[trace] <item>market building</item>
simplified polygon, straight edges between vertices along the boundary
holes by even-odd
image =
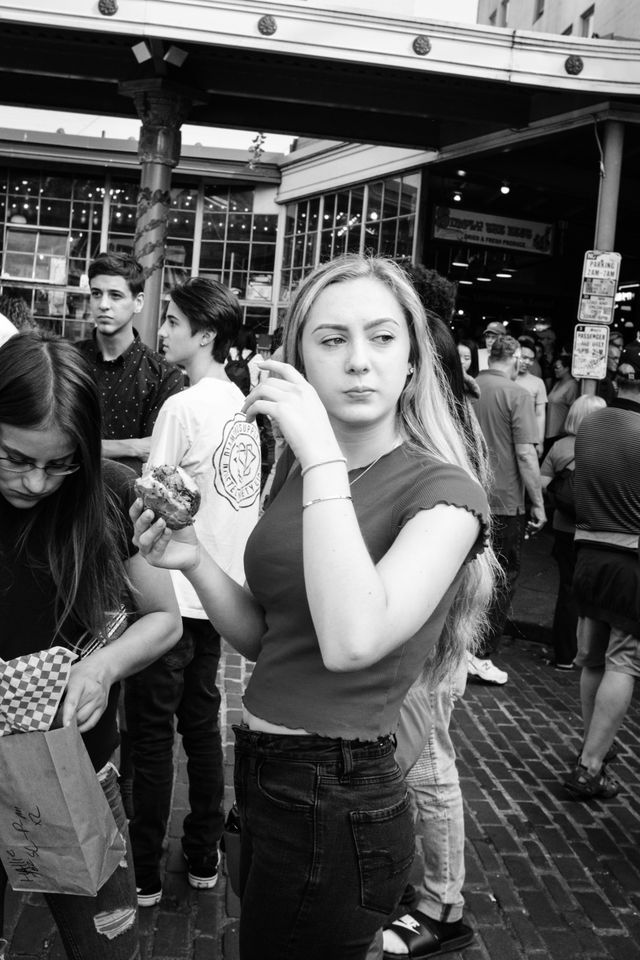
[[[149,272],[143,335],[153,342],[166,287],[184,275],[214,276],[238,290],[247,323],[259,330],[274,329],[300,278],[319,261],[347,250],[369,251],[429,265],[459,283],[457,325],[472,334],[490,318],[518,324],[543,316],[568,332],[574,325],[583,252],[598,245],[621,251],[625,315],[636,320],[635,285],[640,279],[636,224],[640,211],[634,159],[640,147],[640,42],[546,35],[532,31],[420,20],[415,3],[401,0],[389,14],[373,3],[272,3],[266,15],[260,3],[149,2],[102,0],[91,8],[77,0],[53,13],[45,0],[31,2],[28,17],[18,4],[0,0],[0,75],[5,103],[131,116],[137,113],[142,123],[139,143],[0,130],[0,223],[2,227],[1,287],[22,290],[39,319],[72,337],[83,336],[86,322],[86,266],[98,249],[133,250]],[[296,148],[284,156],[180,145],[180,127],[188,116],[189,122],[291,133]]]

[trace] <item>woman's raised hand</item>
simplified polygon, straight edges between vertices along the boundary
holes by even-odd
[[[150,565],[158,567],[179,570],[186,572],[197,567],[200,557],[200,545],[192,525],[174,532],[168,528],[164,520],[160,518],[156,520],[153,511],[145,509],[142,501],[139,497],[133,503],[129,512],[134,524],[133,542]]]
[[[337,442],[325,408],[313,386],[290,364],[274,360],[265,360],[260,366],[269,373],[269,377],[260,382],[248,395],[243,410],[248,419],[253,420],[259,414],[267,415],[275,422],[298,460],[302,465],[335,455],[337,448]]]

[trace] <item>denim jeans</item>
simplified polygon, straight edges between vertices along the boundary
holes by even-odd
[[[46,900],[56,923],[68,957],[74,960],[140,960],[137,915],[137,902],[133,867],[129,858],[123,860],[95,897],[73,895],[45,894]],[[123,834],[129,850],[126,818],[119,792],[117,769],[109,763],[98,776],[117,825]],[[0,863],[0,931],[2,927],[4,895],[7,883],[6,873]],[[10,948],[6,959],[12,958]]]
[[[498,649],[499,641],[504,631],[521,566],[521,558],[526,519],[525,513],[512,516],[493,514],[493,546],[499,563],[505,576],[505,582],[495,590],[488,614],[489,630],[484,642],[483,649],[479,652],[479,656],[489,656]]]
[[[466,683],[466,661],[455,672],[433,689],[425,691],[425,704],[430,726],[421,754],[405,776],[421,842],[424,860],[424,873],[418,888],[417,908],[436,921],[452,922],[462,918],[464,903],[462,892],[465,877],[464,848],[465,841],[463,803],[456,763],[456,756],[449,730],[451,715],[456,700],[463,695]],[[403,734],[403,712],[402,709],[397,741],[400,748]]]
[[[242,821],[240,958],[248,960],[364,960],[375,933],[396,906],[405,887],[415,852],[413,828],[404,779],[394,757],[394,740],[389,736],[374,742],[346,741],[314,736],[285,736],[255,732],[236,726],[235,789]]]
[[[208,620],[183,618],[183,637],[169,652],[126,681],[126,711],[134,765],[133,798],[134,816],[130,824],[131,843],[137,883],[142,887],[158,883],[162,846],[170,813],[173,774],[174,716],[187,758],[189,812],[183,823],[183,849],[188,858],[215,856],[223,827],[224,776],[222,747],[218,721],[220,694],[216,686],[216,676],[220,654],[220,637]]]

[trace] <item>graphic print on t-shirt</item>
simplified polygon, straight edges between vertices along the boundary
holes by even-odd
[[[259,434],[256,425],[248,422],[243,414],[237,414],[225,424],[221,443],[214,452],[213,463],[215,474],[214,484],[217,492],[223,497],[237,510],[253,505],[260,492],[260,447]]]

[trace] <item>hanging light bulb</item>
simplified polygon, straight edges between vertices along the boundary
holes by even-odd
[[[455,202],[459,203],[462,199],[462,195],[460,191],[458,190],[457,190],[453,192],[452,199]]]
[[[500,189],[501,194],[505,195],[505,196],[509,194],[510,192],[510,187],[508,182],[507,181],[503,181],[501,186]]]

